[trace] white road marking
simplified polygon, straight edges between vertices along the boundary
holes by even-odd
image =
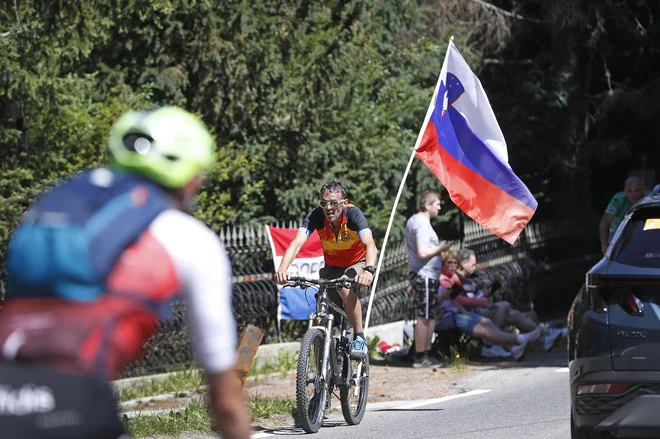
[[[481,390],[475,390],[459,394],[451,395],[439,398],[417,401],[398,406],[391,407],[393,409],[398,409],[402,410],[420,407],[427,405],[435,404],[455,399],[483,394],[490,392],[492,390],[485,389]],[[270,430],[262,432],[251,434],[251,439],[259,439],[274,436],[278,430]],[[397,403],[396,400],[388,403],[383,403],[371,404],[377,406],[376,410],[384,408],[384,404],[388,406]],[[368,404],[367,409],[369,410],[370,406]],[[292,428],[291,426],[286,428]]]
[[[569,368],[567,367],[563,367],[565,368],[562,368],[554,370],[554,372],[559,373],[565,373],[569,372]]]
[[[459,394],[451,395],[439,398],[424,400],[401,406],[395,407],[395,409],[409,409],[438,403],[460,398],[482,394],[490,392],[492,390],[475,390]]]

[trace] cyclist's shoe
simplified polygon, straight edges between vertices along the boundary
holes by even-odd
[[[363,359],[367,357],[368,353],[368,348],[367,341],[358,335],[351,344],[351,358],[358,359]]]

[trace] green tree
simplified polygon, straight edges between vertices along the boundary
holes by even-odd
[[[658,100],[658,5],[653,2],[504,0],[435,0],[388,2],[383,0],[261,1],[152,0],[45,2],[8,2],[0,12],[0,149],[0,259],[12,229],[25,208],[44,187],[78,169],[105,163],[103,144],[112,121],[127,109],[160,105],[181,105],[202,116],[216,137],[218,162],[200,195],[197,216],[216,230],[226,224],[298,219],[315,204],[318,188],[329,178],[345,179],[352,202],[363,208],[379,240],[383,236],[398,187],[436,83],[450,34],[484,85],[508,143],[511,165],[540,199],[539,218],[563,215],[586,216],[594,209],[586,185],[615,164],[650,166],[660,158],[655,145],[658,127],[653,122]],[[417,195],[425,188],[441,189],[441,185],[422,163],[415,159],[395,220],[391,238],[400,240],[405,218],[416,210]],[[449,202],[440,219],[444,237],[460,231],[461,214]]]

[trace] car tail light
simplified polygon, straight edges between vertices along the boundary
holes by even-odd
[[[594,311],[603,313],[607,312],[607,305],[599,291],[596,289],[589,289],[589,294],[590,298],[591,306]]]
[[[587,272],[585,286],[586,287],[592,309],[597,312],[607,312],[607,304],[603,298],[600,291],[605,285],[604,279]]]
[[[587,273],[585,281],[585,288],[590,302],[591,308],[595,311],[604,313],[608,311],[608,306],[612,304],[617,304],[627,313],[634,316],[644,316],[644,302],[638,297],[640,294],[644,301],[647,301],[648,290],[653,290],[653,295],[657,294],[660,287],[660,281],[657,277],[644,279],[636,278],[617,278],[607,277],[600,274],[591,273]]]
[[[577,390],[577,395],[596,394],[617,394],[622,392],[632,385],[628,383],[602,383],[598,384],[580,385]]]
[[[639,316],[643,316],[643,311],[644,305],[636,296],[631,293],[629,293],[626,298],[624,307],[628,313],[634,315]]]

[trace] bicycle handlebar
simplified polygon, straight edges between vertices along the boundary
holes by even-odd
[[[312,279],[303,277],[295,276],[291,276],[288,282],[296,286],[306,286],[315,285],[329,287],[340,288],[338,289],[347,288],[353,288],[354,281],[350,279],[343,278],[331,280],[317,279]]]

